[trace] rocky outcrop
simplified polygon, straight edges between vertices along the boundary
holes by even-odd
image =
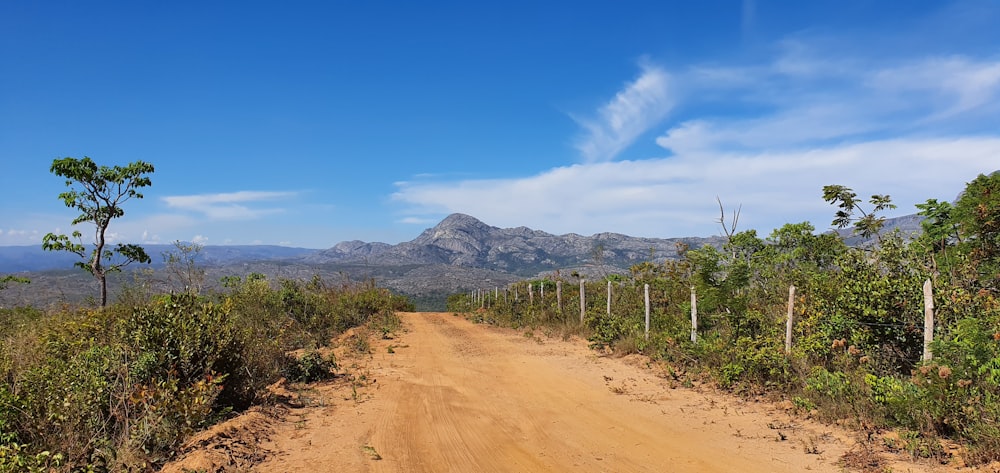
[[[435,226],[426,230],[413,240],[395,245],[387,245],[378,243],[344,242],[309,257],[312,261],[322,263],[385,265],[447,265],[482,269],[520,275],[531,275],[550,270],[591,266],[610,267],[624,270],[636,263],[648,260],[661,261],[676,257],[679,243],[695,248],[708,244],[715,245],[721,244],[721,238],[639,238],[613,233],[601,233],[588,237],[575,234],[555,235],[525,227],[501,228],[490,226],[466,214],[452,214]]]

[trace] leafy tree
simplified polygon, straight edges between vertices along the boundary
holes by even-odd
[[[918,214],[925,217],[920,223],[926,237],[933,243],[934,247],[938,250],[942,249],[954,241],[958,241],[959,237],[958,232],[958,227],[952,218],[954,207],[948,202],[940,202],[935,199],[928,199],[924,204],[915,204],[919,210]]]
[[[766,241],[770,244],[770,248],[774,253],[773,259],[767,262],[768,267],[775,272],[776,276],[785,281],[798,285],[803,285],[809,279],[814,277],[822,271],[832,267],[837,257],[847,249],[844,244],[835,234],[827,233],[817,235],[812,232],[816,229],[808,221],[794,224],[789,223],[773,231]]]
[[[49,172],[66,179],[69,190],[58,195],[66,206],[78,210],[81,214],[72,221],[72,225],[89,222],[94,224],[94,246],[88,256],[87,248],[82,242],[82,232],[74,231],[71,238],[65,234],[57,235],[49,232],[43,239],[43,249],[50,251],[66,251],[76,254],[85,260],[74,264],[90,273],[100,282],[101,306],[107,306],[107,274],[119,271],[132,262],[150,263],[150,258],[142,247],[134,244],[118,244],[109,250],[106,233],[111,221],[124,215],[122,204],[133,198],[142,199],[139,189],[152,185],[147,175],[155,171],[153,165],[139,160],[126,166],[99,166],[88,157],[80,159],[68,157],[54,160]]]
[[[981,174],[967,185],[965,190],[956,203],[951,215],[953,222],[957,225],[961,249],[968,254],[978,270],[982,287],[994,290],[1000,290],[1000,172],[995,172],[990,175]]]
[[[872,195],[869,201],[873,208],[867,213],[862,206],[862,200],[857,198],[857,194],[847,187],[840,185],[828,185],[823,187],[823,197],[827,202],[837,205],[840,209],[836,213],[832,224],[841,229],[853,225],[853,233],[867,239],[874,236],[881,240],[879,233],[884,226],[885,218],[876,214],[881,211],[896,208],[889,195]],[[860,213],[860,217],[855,216],[855,212]]]

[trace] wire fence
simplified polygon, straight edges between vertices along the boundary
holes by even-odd
[[[456,308],[457,310],[490,312],[507,315],[522,322],[539,321],[556,321],[584,324],[588,318],[617,317],[638,321],[643,328],[645,337],[666,319],[676,322],[681,319],[690,320],[691,343],[697,343],[699,333],[711,329],[721,321],[731,320],[742,315],[721,311],[698,314],[698,295],[694,286],[687,288],[675,282],[641,283],[634,280],[589,282],[581,278],[576,281],[548,280],[523,281],[505,286],[470,290]],[[867,321],[854,318],[841,319],[837,322],[852,328],[862,327],[895,329],[908,334],[922,329],[924,340],[923,360],[931,359],[930,345],[933,339],[934,323],[933,295],[930,280],[923,285],[924,299],[923,327],[916,323]],[[790,352],[794,344],[795,324],[796,304],[795,287],[790,285],[786,308],[777,299],[767,305],[774,313],[772,318],[785,324],[785,352]]]

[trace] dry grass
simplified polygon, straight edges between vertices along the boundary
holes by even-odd
[[[887,465],[886,461],[876,450],[873,444],[863,439],[859,439],[857,443],[846,453],[841,458],[841,464],[846,468],[852,471],[858,471],[862,473],[882,473],[886,471]]]

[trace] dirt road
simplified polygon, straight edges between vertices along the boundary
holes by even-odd
[[[840,472],[837,462],[854,441],[844,433],[794,417],[769,404],[748,402],[694,389],[674,389],[636,357],[623,359],[599,356],[582,341],[566,341],[474,324],[449,313],[402,313],[406,330],[398,338],[372,344],[372,355],[341,360],[365,375],[366,387],[337,383],[306,394],[313,406],[294,410],[263,446],[271,454],[253,471],[274,472],[355,471],[388,472],[530,472],[553,471],[617,472]],[[892,471],[936,471],[921,465],[894,465]]]

